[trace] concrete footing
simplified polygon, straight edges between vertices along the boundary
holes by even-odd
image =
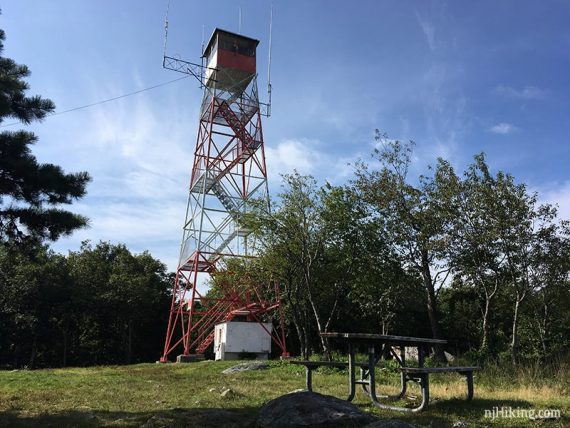
[[[184,355],[182,354],[177,356],[176,361],[178,363],[188,363],[200,361],[204,360],[204,355],[202,354],[194,354]]]

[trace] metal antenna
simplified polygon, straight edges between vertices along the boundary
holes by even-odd
[[[202,56],[204,55],[205,41],[205,27],[203,24],[202,29],[202,39],[201,52]]]
[[[206,65],[206,61],[204,57],[205,43],[205,27],[206,26],[202,25],[202,35],[201,56],[201,69],[200,76],[201,86],[203,81],[204,83],[204,69]]]
[[[241,34],[242,16],[242,12],[241,5],[238,9],[238,34]]]
[[[163,57],[167,56],[166,55],[167,46],[168,28],[168,19],[170,3],[170,0],[168,0],[165,18],[165,27],[164,25],[165,31],[165,35],[163,51]]]
[[[273,12],[272,14],[273,5],[271,2],[270,8],[270,12],[269,33],[269,42],[268,65],[268,106],[267,111],[269,116],[271,112],[271,93],[272,89],[271,82],[271,62],[272,40],[272,20]]]

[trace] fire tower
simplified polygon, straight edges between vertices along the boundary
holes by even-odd
[[[196,144],[189,187],[189,195],[178,266],[176,274],[164,349],[160,361],[165,363],[173,352],[182,353],[177,361],[189,361],[191,354],[203,355],[214,340],[214,326],[238,317],[256,323],[268,333],[283,355],[287,355],[282,318],[280,328],[268,329],[263,319],[265,314],[279,308],[279,288],[244,282],[223,283],[219,293],[214,297],[200,291],[198,285],[221,269],[226,259],[234,257],[253,257],[250,232],[243,224],[243,216],[253,209],[253,201],[265,201],[269,210],[267,177],[261,116],[269,116],[269,104],[259,103],[256,68],[256,49],[260,41],[220,29],[215,29],[203,52],[202,64],[195,64],[164,55],[163,64],[165,68],[194,76],[199,80],[203,93]]]

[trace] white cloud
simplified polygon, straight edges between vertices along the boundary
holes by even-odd
[[[128,160],[146,171],[173,176],[179,174],[189,175],[192,163],[192,157],[194,146],[193,138],[188,139],[186,135],[194,135],[193,129],[187,125],[188,121],[179,120],[172,118],[162,117],[152,104],[141,97],[133,108],[119,105],[112,109],[98,111],[95,116],[93,126],[93,135],[89,135],[89,140],[105,151],[109,155],[113,155],[124,160]],[[169,125],[173,123],[177,123],[176,128]]]
[[[280,174],[289,174],[296,170],[302,174],[315,174],[318,167],[322,162],[323,154],[315,148],[321,144],[317,141],[306,139],[286,139],[279,142],[275,148],[266,146],[265,148],[268,168],[269,180],[281,181]]]
[[[515,126],[511,124],[503,122],[502,122],[492,126],[489,130],[490,132],[501,135],[507,135],[512,133],[518,130],[519,129]]]
[[[281,174],[291,174],[295,170],[304,175],[313,175],[321,185],[326,181],[332,184],[339,185],[345,183],[353,172],[355,162],[364,156],[360,151],[346,155],[337,155],[325,144],[317,140],[301,138],[297,139],[286,139],[279,142],[275,148],[265,147],[268,172],[269,187],[276,190],[282,181]]]
[[[422,17],[416,9],[416,17],[421,28],[424,34],[429,47],[432,52],[436,49],[435,33],[435,28],[433,24],[427,20],[422,18]]]
[[[66,162],[75,165],[74,170],[87,170],[93,178],[86,197],[71,207],[72,211],[86,215],[90,220],[90,228],[78,231],[71,236],[60,240],[53,245],[54,249],[64,253],[68,250],[78,250],[81,241],[88,239],[95,243],[101,240],[125,244],[134,252],[150,251],[153,256],[161,259],[173,271],[176,267],[188,194],[188,181],[190,176],[195,142],[195,127],[197,114],[183,109],[172,109],[160,104],[154,100],[154,93],[112,103],[91,111],[82,117],[81,128],[72,150],[68,150]],[[121,90],[108,90],[117,94]]]
[[[178,245],[181,238],[185,203],[183,199],[179,201],[165,201],[160,199],[155,202],[144,199],[135,200],[127,198],[116,200],[110,199],[105,203],[86,202],[75,204],[73,208],[74,212],[82,213],[90,218],[90,227],[76,232],[70,237],[61,239],[52,246],[57,250],[65,253],[67,249],[76,250],[83,240],[89,240],[95,243],[101,240],[116,243],[125,243],[129,249],[135,252],[150,251],[153,256],[158,257],[172,270],[175,268],[178,256]]]
[[[454,66],[444,62],[435,62],[423,72],[422,84],[418,91],[426,122],[426,135],[418,137],[418,144],[416,148],[416,154],[419,158],[421,167],[434,162],[436,157],[441,156],[453,161],[450,157],[454,156],[463,136],[470,125],[465,113],[467,108],[467,99],[454,82],[461,78],[463,71],[460,66]]]
[[[508,86],[500,85],[495,88],[494,92],[506,98],[525,100],[541,99],[546,95],[546,91],[537,87],[533,86],[526,86],[520,89],[518,89]]]
[[[565,182],[552,185],[539,189],[538,195],[542,201],[548,203],[558,206],[559,210],[558,209],[559,218],[566,220],[570,220],[570,180]]]

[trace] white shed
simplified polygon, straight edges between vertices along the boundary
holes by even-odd
[[[271,350],[271,339],[270,334],[273,328],[272,323],[242,322],[236,322],[232,321],[219,324],[215,326],[214,349],[216,360],[234,360],[242,358],[244,353],[251,354],[256,354],[256,359],[267,359]]]

